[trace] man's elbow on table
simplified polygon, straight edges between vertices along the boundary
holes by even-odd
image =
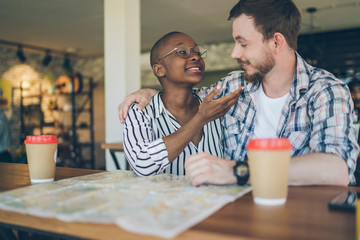
[[[346,186],[350,183],[349,172],[348,167],[345,160],[338,156],[334,154],[324,153],[313,153],[295,157],[291,159],[289,174],[289,185],[295,186],[306,185],[333,185]]]

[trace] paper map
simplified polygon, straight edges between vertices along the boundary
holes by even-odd
[[[197,187],[193,187],[186,176],[174,176],[167,174],[145,177],[139,177],[132,171],[117,170],[52,182],[33,185],[15,190],[0,193],[0,209],[8,210],[43,217],[55,218],[64,221],[71,221],[101,223],[107,224],[114,223],[124,229],[135,233],[152,235],[167,238],[174,237],[187,229],[203,220],[226,204],[235,200],[251,190],[249,185],[241,187],[236,185],[222,186],[209,185]]]

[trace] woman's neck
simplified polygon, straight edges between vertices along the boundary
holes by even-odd
[[[168,110],[183,111],[187,111],[191,109],[196,106],[196,108],[199,104],[199,102],[197,99],[193,94],[193,93],[192,89],[183,89],[179,88],[181,89],[176,89],[176,91],[169,91],[163,90],[161,96],[163,102],[165,106]]]

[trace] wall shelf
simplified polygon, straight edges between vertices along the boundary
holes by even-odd
[[[93,97],[93,91],[94,85],[92,77],[83,79],[84,85],[87,86],[85,90],[78,93],[59,93],[49,94],[42,89],[41,80],[36,87],[38,93],[34,95],[34,88],[24,88],[20,84],[20,143],[23,143],[27,135],[36,134],[52,134],[57,135],[59,139],[58,158],[58,166],[64,166],[86,168],[95,168],[94,124]],[[58,100],[60,98],[65,98],[64,100],[68,105],[66,109],[62,106],[56,103],[56,107],[52,108],[45,104],[52,99]],[[65,122],[69,123],[66,126]]]

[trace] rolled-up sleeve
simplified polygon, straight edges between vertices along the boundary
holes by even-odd
[[[136,106],[134,106],[129,109],[128,116],[125,121],[124,126],[124,135],[123,140],[125,156],[135,173],[141,176],[147,176],[157,174],[161,172],[169,165],[168,154],[166,147],[162,138],[154,139],[154,136],[152,132],[153,127],[151,116],[150,118],[145,109],[142,111],[138,111]]]
[[[350,94],[345,85],[339,84],[334,84],[321,89],[311,100],[311,104],[310,105],[313,116],[313,130],[310,145],[313,152],[322,152],[335,154],[344,159],[348,165],[351,181],[354,182],[354,172],[359,151],[359,147],[357,142],[356,131],[354,124],[356,121],[356,117],[354,113]]]

